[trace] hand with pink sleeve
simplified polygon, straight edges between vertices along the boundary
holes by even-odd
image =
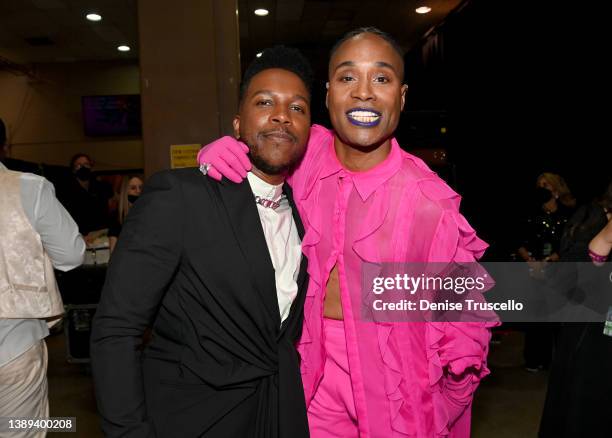
[[[247,154],[249,150],[248,146],[242,142],[230,136],[225,136],[203,147],[199,152],[197,158],[201,172],[218,181],[224,177],[233,182],[239,183],[246,177],[247,173],[252,167]]]

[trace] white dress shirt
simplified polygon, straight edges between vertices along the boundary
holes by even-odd
[[[85,242],[79,233],[77,225],[55,196],[53,185],[42,177],[33,174],[23,173],[20,178],[20,191],[22,206],[26,216],[33,227],[40,236],[43,246],[55,268],[62,271],[67,271],[76,267],[82,263],[85,251]],[[7,363],[29,349],[33,345],[49,334],[46,322],[40,319],[0,319],[0,366]],[[0,172],[6,171],[6,167],[0,162]]]
[[[270,256],[275,272],[275,279],[280,316],[282,322],[288,317],[291,305],[297,294],[298,289],[297,282],[302,255],[301,250],[301,241],[292,214],[292,210],[286,197],[282,192],[283,184],[273,186],[250,172],[247,177],[254,195],[280,203],[280,207],[273,209],[257,204],[258,211]]]

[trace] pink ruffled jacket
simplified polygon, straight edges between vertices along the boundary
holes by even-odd
[[[472,398],[480,380],[489,373],[486,365],[491,323],[377,323],[362,321],[361,314],[361,262],[416,262],[473,261],[479,258],[487,247],[459,212],[460,197],[419,159],[401,150],[395,139],[386,160],[367,172],[350,172],[342,167],[335,155],[332,132],[314,124],[305,158],[290,179],[296,203],[306,228],[302,246],[309,263],[310,282],[305,303],[303,332],[298,348],[301,358],[301,369],[307,405],[311,401],[322,376],[325,358],[322,324],[325,285],[332,267],[338,266],[349,363],[361,438],[424,437],[469,437]]]

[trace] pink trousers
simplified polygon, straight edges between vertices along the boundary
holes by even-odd
[[[311,438],[359,438],[356,413],[349,370],[343,321],[324,318],[325,349],[327,354],[324,369],[324,375],[310,404],[308,411],[308,418]]]

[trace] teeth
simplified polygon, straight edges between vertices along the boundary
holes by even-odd
[[[348,116],[357,121],[361,123],[371,123],[379,119],[380,117],[379,115],[373,112],[369,111],[365,111],[361,110],[363,111],[353,111],[348,114]]]
[[[371,111],[351,111],[348,115],[351,119],[356,120],[361,123],[370,123],[374,122],[379,119],[381,119],[379,115]]]
[[[370,123],[378,119],[378,117],[351,117],[354,119],[360,122],[366,123]]]
[[[373,112],[369,111],[353,111],[349,113],[350,116],[355,118],[362,117],[370,117],[377,118],[380,116],[379,115]]]

